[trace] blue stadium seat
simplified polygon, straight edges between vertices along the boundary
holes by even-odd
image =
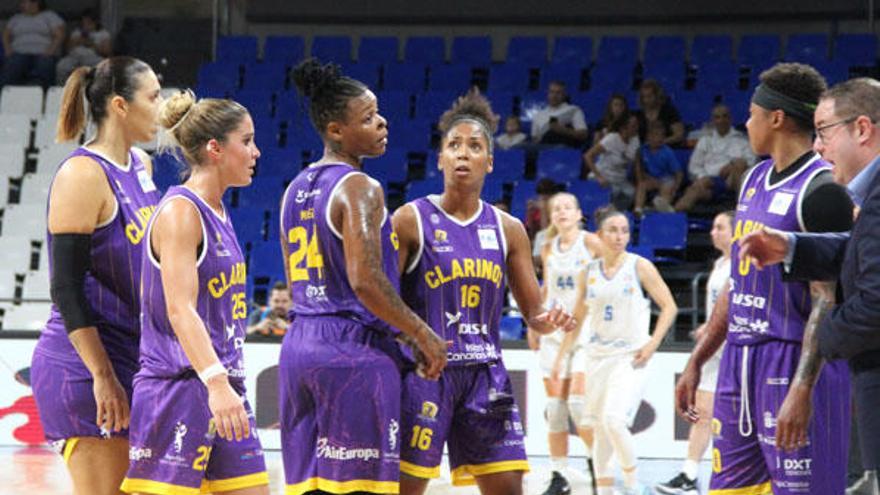
[[[714,104],[715,94],[707,91],[692,91],[684,94],[675,100],[675,104],[684,123],[695,128],[699,128],[705,123],[711,120],[711,111]]]
[[[692,64],[699,65],[717,61],[731,61],[733,52],[732,49],[732,37],[728,35],[696,35],[693,40],[689,59]]]
[[[261,120],[271,118],[273,102],[273,92],[259,89],[243,89],[236,92],[233,99],[247,108],[254,120]]]
[[[629,91],[632,87],[634,62],[624,61],[617,61],[612,59],[608,61],[598,61],[590,73],[590,90]]]
[[[586,119],[589,125],[599,121],[603,116],[612,92],[610,89],[594,89],[589,91],[571,94],[571,103],[578,106],[583,110]]]
[[[500,115],[502,119],[499,123],[499,128],[503,130],[504,123],[503,119],[512,114],[514,110],[514,106],[516,95],[515,93],[507,91],[500,91],[490,90],[485,93],[486,97],[490,102],[494,111]]]
[[[835,37],[834,43],[833,60],[844,62],[850,66],[874,66],[877,62],[877,37],[873,34],[840,34]]]
[[[555,63],[542,67],[540,77],[540,89],[546,91],[551,81],[563,81],[569,94],[574,94],[582,89],[582,79],[584,67],[573,63]]]
[[[568,184],[567,191],[576,196],[580,203],[594,203],[600,205],[605,205],[611,202],[611,192],[610,188],[604,187],[594,180],[577,180]]]
[[[649,245],[631,245],[627,247],[627,251],[642,257],[649,261],[654,262],[655,260],[654,247]]]
[[[412,113],[411,108],[411,97],[410,93],[401,91],[386,91],[388,90],[377,93],[379,113],[386,117],[389,121],[397,121],[405,119],[409,119]]]
[[[776,35],[745,35],[741,37],[737,54],[737,62],[741,65],[761,69],[766,68],[777,62],[779,59],[781,44],[780,38]]]
[[[687,148],[674,148],[673,151],[682,171],[687,175],[691,155],[693,154],[693,149]]]
[[[723,93],[728,91],[737,89],[739,84],[739,69],[730,59],[719,59],[714,61],[708,61],[697,66],[696,80],[695,89],[707,92],[718,93]]]
[[[643,79],[654,79],[658,81],[664,89],[670,92],[675,92],[684,88],[686,75],[684,63],[682,61],[667,59],[646,59],[643,65]]]
[[[375,37],[367,36],[360,39],[358,50],[358,61],[376,64],[387,64],[397,62],[398,58],[399,44],[397,36],[381,36]]]
[[[526,330],[521,316],[502,316],[500,323],[499,333],[502,340],[524,340]]]
[[[257,90],[278,91],[284,89],[288,76],[287,67],[283,64],[268,61],[257,63],[250,63],[245,65],[244,75],[243,88],[249,90]]]
[[[572,64],[583,67],[591,65],[592,61],[593,45],[592,38],[584,36],[557,36],[554,41],[553,54],[551,60],[553,64]]]
[[[257,143],[261,148],[261,155],[257,162],[257,176],[262,177],[271,177],[288,179],[292,179],[302,168],[302,150],[294,146],[289,146],[285,148],[280,148],[267,146]]]
[[[525,151],[521,149],[513,149],[507,150],[495,149],[493,171],[490,175],[494,180],[504,183],[511,183],[519,181],[523,179],[525,172],[525,166],[526,162]]]
[[[681,36],[649,36],[646,41],[642,58],[645,63],[660,61],[672,61],[682,63],[685,61],[685,47],[686,49],[685,39]]]
[[[301,122],[299,126],[288,127],[286,135],[286,146],[291,147],[298,148],[304,151],[314,151],[319,153],[323,151],[324,145],[321,138],[310,122],[306,121]]]
[[[156,153],[152,155],[153,169],[153,182],[163,194],[171,185],[177,185],[181,183],[181,178],[180,174],[186,167],[183,161],[173,154],[168,152]]]
[[[838,60],[826,60],[820,61],[816,60],[811,65],[824,76],[829,86],[845,81],[849,78],[849,64],[844,61]]]
[[[490,36],[458,36],[453,39],[451,59],[451,63],[457,63],[473,66],[489,67],[492,61],[492,44]]]
[[[357,63],[345,65],[343,69],[344,74],[352,78],[360,81],[370,88],[378,88],[380,71],[380,65],[364,59],[362,59]]]
[[[597,55],[596,62],[600,64],[613,63],[627,65],[631,68],[639,60],[639,41],[638,37],[632,36],[603,36],[600,41]]]
[[[472,81],[472,71],[470,66],[460,63],[455,64],[434,65],[429,68],[428,90],[432,91],[455,91],[464,94],[471,87]]]
[[[268,283],[275,280],[285,280],[283,256],[278,242],[272,238],[264,242],[254,243],[250,251],[248,271],[253,278],[264,278],[268,279]]]
[[[303,105],[303,101],[295,88],[277,93],[275,100],[275,109],[274,118],[279,121],[287,122],[290,125],[295,125],[308,120],[308,107]]]
[[[651,246],[657,249],[683,251],[687,243],[687,217],[685,213],[646,213],[642,218],[640,226],[639,245]]]
[[[238,189],[238,209],[249,208],[261,210],[265,210],[278,207],[279,203],[284,191],[284,186],[283,177],[271,175],[259,175],[254,177],[252,182],[249,186]]]
[[[513,188],[511,202],[511,213],[515,218],[523,219],[526,212],[527,202],[536,195],[536,190],[537,182],[533,180],[523,180],[517,182]]]
[[[582,163],[581,153],[579,150],[564,148],[554,148],[540,151],[538,156],[536,165],[537,171],[536,177],[539,179],[544,178],[550,178],[557,182],[567,183],[578,179],[581,173]]]
[[[727,93],[725,93],[722,100],[727,105],[731,112],[732,122],[735,125],[744,125],[749,116],[749,107],[753,90],[749,90],[747,91],[738,91]]]
[[[316,36],[312,39],[311,52],[312,56],[317,58],[322,62],[334,62],[338,64],[346,64],[351,62],[352,50],[352,43],[350,37],[346,36]]]
[[[488,89],[494,91],[508,91],[516,93],[523,93],[527,91],[529,87],[530,68],[523,63],[517,62],[508,62],[506,63],[493,65],[489,72]]]
[[[507,49],[507,62],[521,63],[529,67],[538,67],[546,63],[548,47],[547,38],[535,36],[514,36],[510,38]]]
[[[403,183],[407,182],[408,172],[408,165],[407,150],[395,148],[389,148],[382,156],[370,159],[365,162],[364,168],[367,173],[378,180],[383,180],[389,183]]]
[[[426,87],[427,73],[427,66],[423,63],[415,62],[411,63],[389,64],[384,66],[383,86],[383,90],[408,91],[412,93],[424,91]]]
[[[827,61],[829,52],[828,47],[828,37],[824,34],[812,33],[810,34],[794,34],[789,36],[787,42],[785,60],[810,64]]]
[[[246,243],[257,243],[263,241],[265,237],[265,210],[256,208],[239,208],[229,208],[228,211],[236,232],[239,241],[242,246]]]
[[[203,63],[199,69],[198,76],[198,86],[202,88],[228,92],[230,93],[239,87],[240,71],[239,66],[222,62]],[[197,96],[203,97],[202,93]]]
[[[482,199],[490,204],[503,199],[504,193],[504,183],[496,180],[493,176],[493,174],[489,174],[485,179],[481,193],[481,199]]]
[[[439,36],[414,36],[408,38],[405,44],[405,53],[404,60],[409,63],[430,64],[441,64],[446,62],[446,50],[444,38]]]
[[[409,152],[423,152],[431,149],[431,122],[427,120],[420,120],[409,120],[401,125],[389,125],[389,146],[406,150]]]
[[[258,40],[256,36],[222,36],[217,39],[217,53],[216,60],[228,63],[242,64],[256,61],[258,48]]]
[[[426,196],[430,194],[439,194],[443,192],[443,183],[442,178],[435,177],[431,179],[413,181],[408,184],[405,194],[405,199],[407,202],[412,201],[418,198]]]
[[[415,110],[415,117],[421,119],[425,119],[435,123],[442,114],[452,105],[456,98],[462,95],[465,91],[430,91],[417,96]]]
[[[287,66],[292,66],[298,63],[304,58],[305,48],[305,42],[301,36],[285,36],[273,35],[266,38],[263,48],[263,60],[266,61],[283,64]]]
[[[255,130],[255,141],[258,146],[273,148],[278,147],[280,143],[280,127],[279,122],[271,118],[267,117],[259,118],[255,117],[253,118]]]

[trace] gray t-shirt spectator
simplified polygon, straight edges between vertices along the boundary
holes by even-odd
[[[44,10],[35,15],[16,14],[8,21],[7,26],[11,33],[12,43],[11,49],[13,53],[33,55],[42,55],[51,47],[53,36],[53,31],[64,24],[63,19],[54,12],[49,10]]]

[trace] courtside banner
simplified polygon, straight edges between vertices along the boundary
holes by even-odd
[[[687,427],[675,416],[673,406],[673,390],[677,375],[684,368],[688,355],[680,352],[657,352],[648,365],[648,374],[641,404],[632,427],[636,435],[637,452],[640,457],[657,458],[683,458],[686,449]],[[37,339],[1,339],[0,344],[0,446],[17,446],[42,445],[45,441],[30,386],[30,361]],[[254,407],[261,440],[265,449],[277,450],[281,448],[278,418],[278,362],[281,345],[274,343],[245,343],[244,350],[248,395],[250,402]],[[508,349],[503,351],[504,360],[512,381],[526,436],[526,448],[529,455],[548,456],[547,431],[544,415],[546,400],[541,372],[535,351],[521,349]],[[582,443],[572,438],[570,444],[571,455],[577,456],[586,454]]]

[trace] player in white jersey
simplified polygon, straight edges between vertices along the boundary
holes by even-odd
[[[610,208],[597,211],[597,233],[605,245],[602,257],[591,262],[578,282],[575,314],[579,321],[588,321],[589,338],[586,343],[587,364],[585,372],[586,402],[580,426],[594,429],[595,443],[593,453],[598,495],[612,495],[614,482],[611,460],[613,453],[623,471],[624,495],[639,494],[648,489],[637,482],[635,445],[629,427],[641,400],[646,365],[657,349],[676,317],[677,308],[671,293],[655,266],[648,260],[626,251],[630,238],[629,221],[623,213]],[[661,308],[653,333],[649,335],[651,299]]]
[[[687,456],[679,474],[670,480],[655,486],[657,492],[670,495],[699,495],[697,476],[699,464],[709,444],[712,432],[711,423],[715,390],[721,357],[722,346],[704,365],[696,396],[696,408],[699,413],[699,420],[692,424],[689,434]],[[715,260],[706,285],[706,319],[712,314],[715,303],[730,275],[731,261],[730,257],[735,211],[728,211],[718,214],[714,219],[711,236],[714,247],[723,254]],[[704,323],[695,330],[695,339],[699,340],[703,337],[706,325]]]
[[[529,329],[529,345],[537,350],[545,388],[548,397],[545,412],[549,432],[548,439],[553,477],[543,495],[567,495],[572,491],[563,474],[567,467],[569,424],[570,414],[577,427],[584,404],[584,368],[586,361],[583,347],[572,339],[572,333],[566,334],[560,331],[541,335]],[[602,243],[598,236],[580,228],[583,216],[576,197],[572,193],[560,192],[551,197],[548,203],[551,224],[548,230],[548,241],[544,245],[541,255],[544,279],[542,293],[545,307],[560,305],[568,312],[574,311],[577,281],[588,263],[601,253]],[[592,445],[591,431],[578,428],[578,432],[590,449]]]

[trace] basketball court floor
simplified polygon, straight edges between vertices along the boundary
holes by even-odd
[[[0,495],[72,495],[72,487],[60,456],[45,448],[32,448],[28,449],[0,447]],[[640,464],[640,480],[649,486],[672,477],[678,472],[681,461],[665,459],[661,460],[641,459]],[[530,459],[532,471],[525,478],[527,495],[540,495],[546,487],[551,474],[548,457],[534,457]],[[572,485],[572,495],[593,495],[584,458],[571,458],[568,477]],[[473,495],[479,493],[476,487],[454,487],[450,484],[447,465],[442,467],[443,478],[431,482],[427,495]],[[267,451],[266,455],[271,484],[271,494],[283,494],[283,469],[280,451]],[[705,461],[701,467],[701,484],[704,491],[708,481],[710,465]]]

